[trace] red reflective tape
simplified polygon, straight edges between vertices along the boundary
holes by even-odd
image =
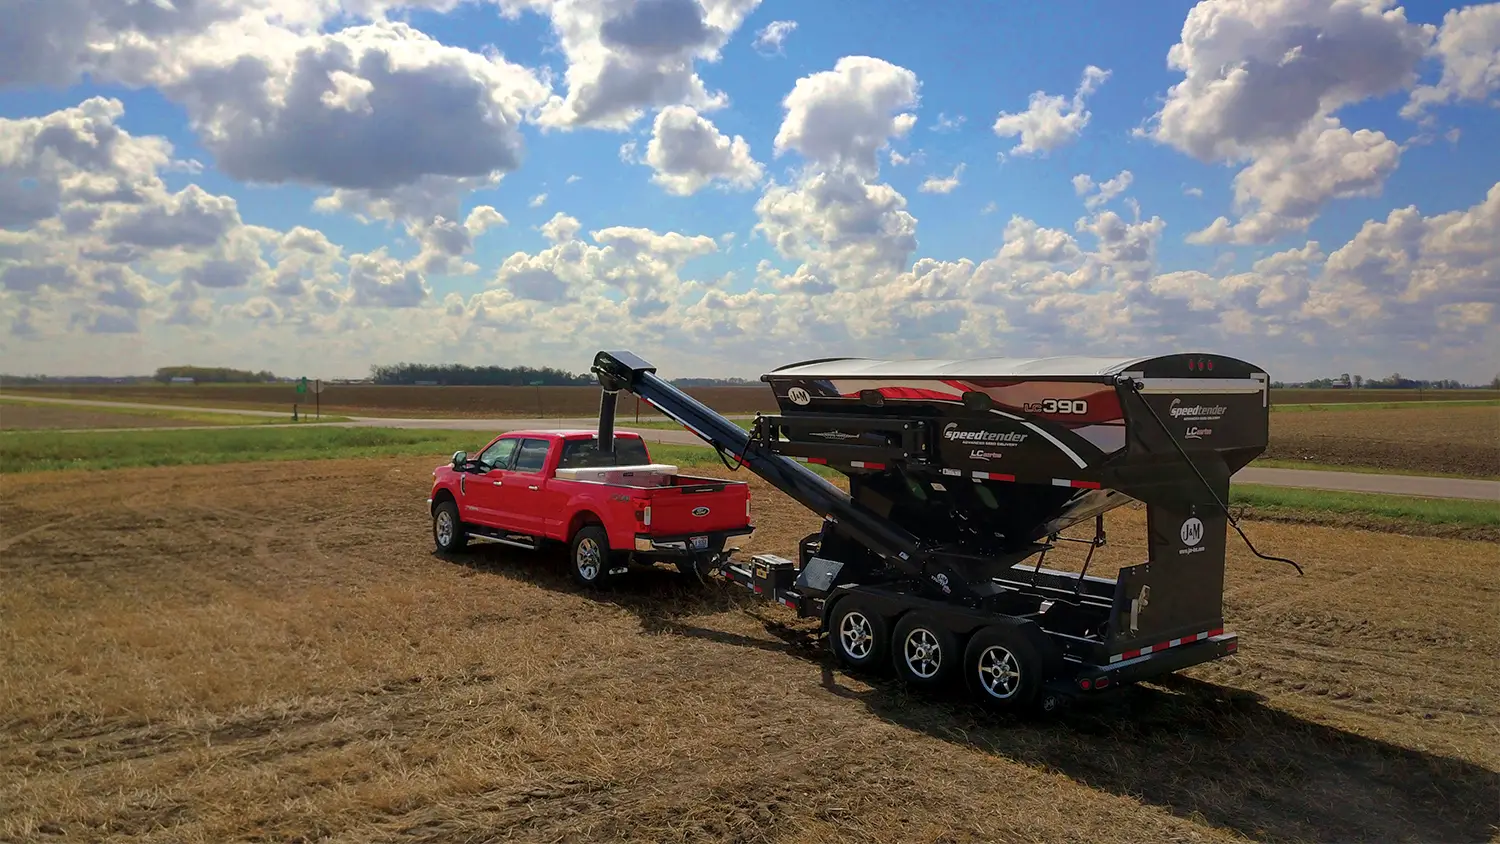
[[[1141,650],[1126,651],[1122,656],[1125,659],[1132,659],[1138,657],[1143,654]]]
[[[826,465],[827,463],[826,459],[820,458],[808,458],[806,462],[817,464]]]
[[[1097,482],[1081,481],[1074,480],[1070,482],[1070,486],[1075,488],[1096,489],[1101,488],[1101,484]]]
[[[1224,631],[1223,628],[1217,628],[1210,631],[1206,634],[1206,638],[1211,638],[1220,635],[1222,635]]]

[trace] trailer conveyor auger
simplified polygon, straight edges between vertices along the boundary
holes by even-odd
[[[759,553],[748,564],[721,559],[716,572],[806,616],[818,618],[836,660],[851,668],[892,668],[908,685],[932,688],[961,679],[979,702],[994,708],[1051,710],[1069,700],[1231,655],[1238,643],[1222,619],[1229,478],[1267,448],[1270,377],[1250,363],[1215,354],[1177,354],[1136,358],[1055,357],[1035,359],[911,360],[825,359],[784,366],[765,374],[781,414],[758,415],[748,432],[658,376],[654,366],[628,351],[600,351],[591,367],[602,388],[598,443],[612,443],[617,393],[630,391],[713,446],[732,469],[742,465],[824,519],[821,530],[803,539],[796,561]],[[1109,577],[1051,569],[1042,564],[1066,528],[1093,520],[1088,556],[1105,543],[1103,513],[1134,500],[1146,504],[1148,558]],[[823,464],[849,476],[847,493],[803,464]]]

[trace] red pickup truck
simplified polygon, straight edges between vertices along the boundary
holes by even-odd
[[[738,548],[734,543],[752,533],[748,483],[679,475],[676,466],[652,463],[644,441],[636,432],[616,432],[613,453],[601,453],[596,430],[525,430],[504,433],[490,441],[476,456],[457,451],[449,463],[435,468],[429,504],[437,550],[455,552],[474,539],[535,550],[550,542],[567,543],[571,575],[584,586],[598,586],[627,571],[631,559],[641,563],[671,562],[687,573]]]

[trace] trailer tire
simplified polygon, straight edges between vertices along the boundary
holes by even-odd
[[[844,597],[835,603],[829,615],[829,646],[837,662],[851,670],[877,671],[887,663],[890,646],[889,623],[873,603],[857,594]]]
[[[996,624],[981,629],[974,634],[965,650],[963,668],[966,683],[971,693],[981,705],[991,710],[1017,713],[1030,711],[1037,701],[1045,680],[1046,659],[1022,626],[1010,624]]]
[[[614,555],[611,551],[607,533],[601,525],[587,523],[575,532],[569,543],[569,569],[571,577],[581,586],[592,589],[603,588],[613,579],[608,570],[615,566]]]
[[[460,519],[456,503],[450,498],[439,503],[433,510],[433,534],[435,546],[440,553],[452,553],[464,549],[468,542],[468,533]]]
[[[958,637],[932,614],[921,610],[914,610],[902,616],[893,629],[890,648],[892,665],[898,678],[911,687],[923,690],[935,690],[947,685],[959,670],[963,655]]]

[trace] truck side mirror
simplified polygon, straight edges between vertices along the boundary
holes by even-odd
[[[451,458],[451,465],[456,470],[461,470],[462,464],[466,461],[468,456],[466,451],[456,451]]]

